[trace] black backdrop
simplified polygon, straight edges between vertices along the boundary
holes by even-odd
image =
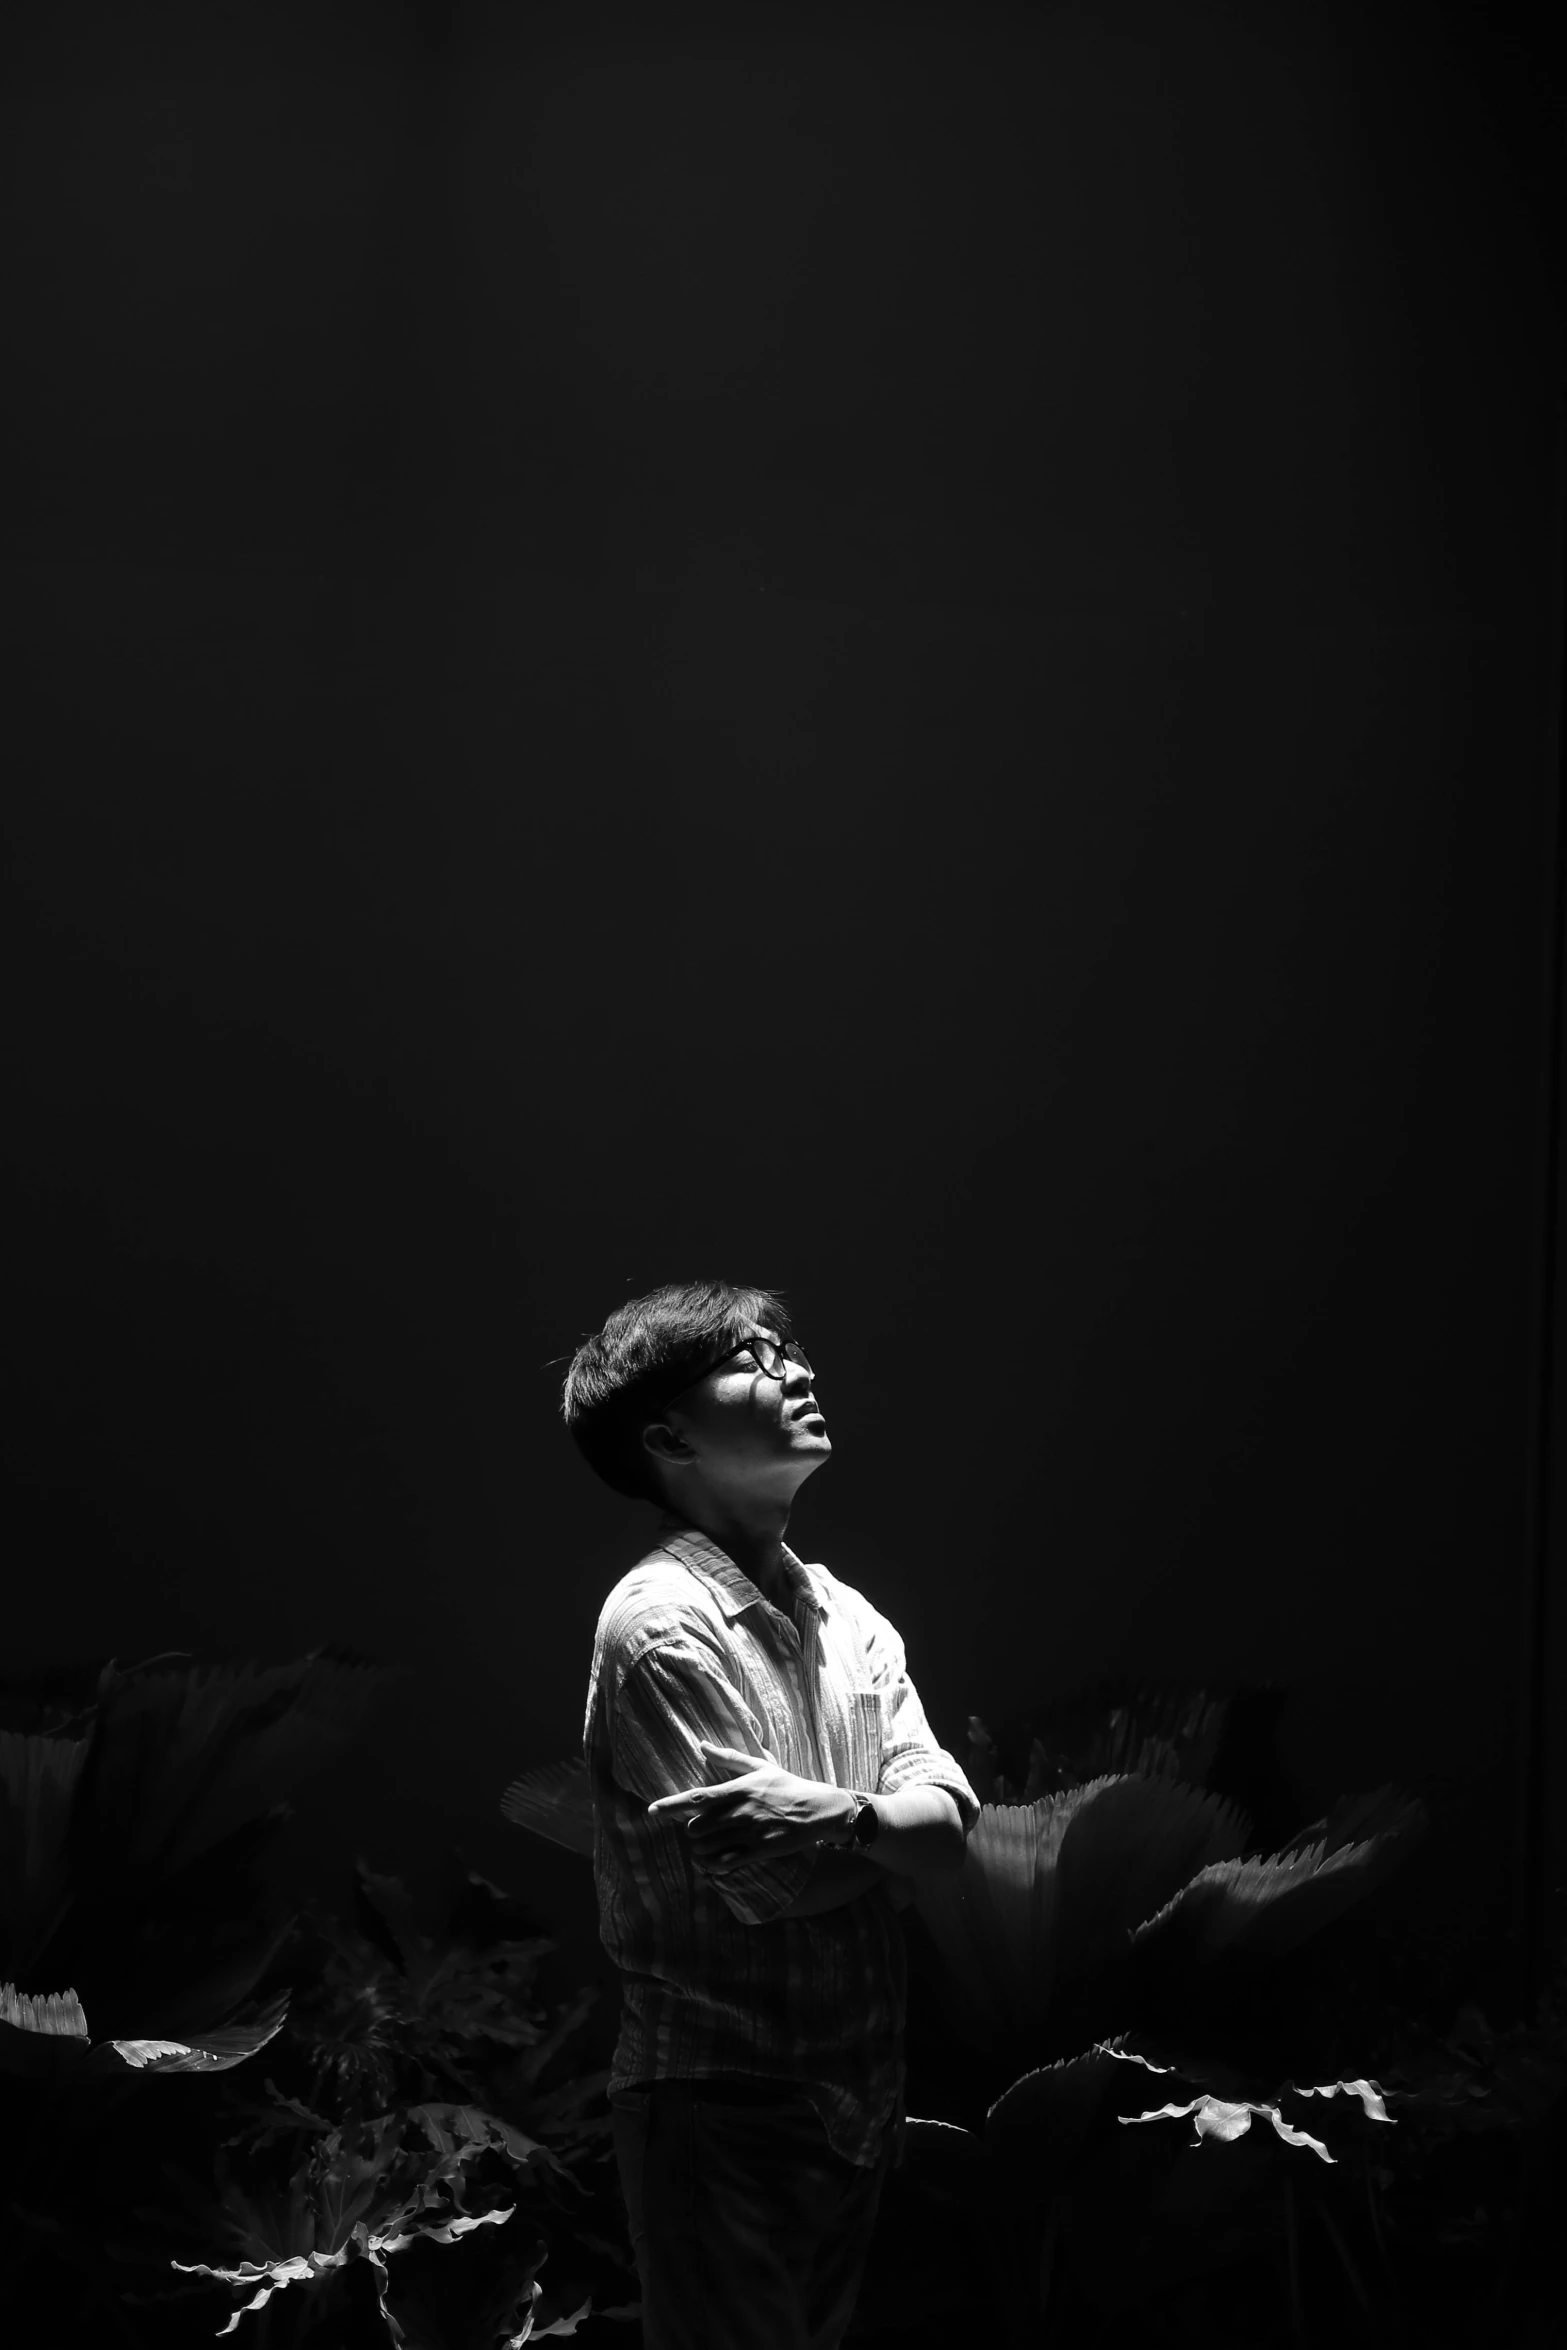
[[[783,1285],[814,1357],[838,1455],[801,1501],[796,1536],[896,1617],[939,1735],[1107,1671],[1282,1681],[1284,1758],[1304,1807],[1390,1777],[1432,1796],[1472,1914],[1503,1892],[1516,1832],[1545,1015],[1546,842],[1557,733],[1558,99],[1506,14],[1315,5],[723,10],[213,4],[124,11],[55,0],[5,33],[7,501],[5,1485],[8,1657],[291,1654],[336,1639],[412,1668],[361,1758],[324,1784],[305,1824],[327,1878],[351,1851],[433,1885],[459,1848],[592,1953],[588,1875],[503,1825],[495,1801],[511,1770],[574,1748],[596,1608],[642,1528],[581,1469],[553,1418],[561,1355],[627,1291],[692,1270]]]

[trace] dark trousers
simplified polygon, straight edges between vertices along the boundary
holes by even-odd
[[[768,2089],[759,2097],[722,2083],[665,2081],[611,2092],[615,2151],[641,2283],[645,2350],[837,2350],[853,2312],[891,2151],[891,2131],[875,2168],[857,2167],[831,2149],[820,2116],[804,2092]]]

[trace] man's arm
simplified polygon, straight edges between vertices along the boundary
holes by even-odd
[[[674,1789],[698,1789],[710,1775],[708,1759],[715,1737],[759,1742],[742,1694],[725,1679],[722,1660],[688,1626],[683,1636],[671,1635],[643,1653],[623,1678],[614,1715],[614,1776],[620,1787],[645,1802],[654,1821],[668,1814]],[[786,1854],[747,1853],[721,1876],[698,1868],[699,1848],[683,1836],[673,1840],[669,1860],[678,1871],[692,1866],[694,1881],[709,1883],[741,1923],[767,1923],[810,1886],[812,1854],[801,1848]],[[749,1744],[726,1748],[741,1766],[755,1766],[758,1757]]]
[[[786,1918],[817,1915],[845,1905],[879,1885],[885,1888],[897,1909],[905,1908],[913,1897],[913,1884],[905,1877],[891,1876],[864,1854],[825,1847],[817,1856],[813,1873],[804,1887],[778,1915]]]
[[[873,1795],[870,1800],[879,1822],[877,1835],[862,1856],[877,1869],[904,1878],[953,1870],[961,1866],[966,1848],[966,1833],[962,1812],[953,1794],[936,1785],[914,1785],[898,1791]],[[851,1822],[861,1797],[852,1794],[846,1798],[845,1819]]]
[[[865,1795],[787,1772],[769,1759],[758,1762],[747,1751],[702,1741],[703,1761],[723,1770],[742,1765],[740,1776],[662,1796],[649,1805],[650,1816],[684,1825],[698,1874],[718,1883],[756,1858],[812,1854],[825,1838],[831,1850],[852,1823],[862,1800],[872,1803],[879,1831],[864,1858],[872,1870],[896,1879],[957,1870],[963,1862],[966,1830],[959,1802],[947,1789],[930,1783]],[[808,1878],[793,1898],[805,1898],[813,1881]]]

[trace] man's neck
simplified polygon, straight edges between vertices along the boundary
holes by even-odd
[[[684,1495],[671,1502],[672,1512],[707,1536],[746,1574],[770,1603],[787,1611],[788,1581],[783,1556],[783,1540],[790,1517],[790,1500],[705,1495]]]

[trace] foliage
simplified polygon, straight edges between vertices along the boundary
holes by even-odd
[[[182,1658],[74,1669],[0,1698],[0,2047],[9,2122],[0,2163],[0,2302],[48,2304],[54,2342],[212,2337],[225,2299],[272,2343],[327,2321],[340,2341],[364,2325],[412,2350],[479,2350],[577,2329],[589,2307],[624,2316],[629,2257],[616,2206],[600,2211],[609,2130],[599,2073],[574,2078],[569,2061],[595,1992],[541,2001],[537,1976],[553,1947],[498,1888],[469,1874],[439,1936],[422,1931],[401,1883],[358,1867],[350,1918],[290,1909],[279,1890],[278,1846],[290,1815],[284,1795],[350,1738],[386,1672],[346,1656],[321,1652],[287,1666],[201,1669]],[[261,2088],[233,2069],[264,2048],[268,2068]],[[150,2101],[145,2078],[196,2074]],[[553,2294],[539,2279],[546,2259],[562,2281]]]
[[[1349,1799],[1265,1856],[1248,1852],[1251,1823],[1236,1803],[1185,1776],[1220,1752],[1225,1705],[1203,1692],[1178,1692],[1091,1719],[1075,1751],[1033,1734],[1026,1773],[1008,1772],[982,1721],[971,1724],[971,1756],[987,1795],[958,1874],[919,1880],[907,1921],[915,2006],[923,2025],[910,2057],[917,2117],[893,2205],[956,2230],[985,2277],[998,2331],[1009,2342],[1033,2342],[1048,2312],[1081,2334],[1240,2262],[1279,2270],[1299,2320],[1302,2211],[1310,2206],[1358,2294],[1364,2289],[1346,2218],[1339,2145],[1358,2175],[1370,2133],[1393,2128],[1380,2083],[1363,2067],[1327,2078],[1312,2068],[1321,2048],[1287,1995],[1295,1957],[1390,1873],[1423,1827],[1422,1809],[1387,1790]],[[1315,2117],[1333,2097],[1353,2106],[1354,2124],[1326,2130]],[[1177,2117],[1193,2125],[1184,2146],[1165,2135]]]
[[[575,2074],[567,2064],[597,1989],[542,2003],[535,1978],[554,1945],[531,1930],[517,1902],[469,1871],[438,1936],[421,1930],[404,1886],[359,1862],[349,1921],[311,1909],[279,1961],[292,2001],[261,2101],[233,2084],[222,2105],[223,2140],[209,2183],[165,2165],[165,2207],[137,2215],[164,2246],[197,2234],[226,2258],[171,2258],[176,2269],[227,2283],[248,2295],[225,2330],[284,2290],[291,2335],[349,2323],[361,2277],[372,2275],[381,2337],[422,2350],[479,2350],[576,2330],[591,2310],[610,2318],[635,2315],[625,2293],[633,2264],[609,2183],[603,2071]],[[558,2286],[539,2280],[547,2259]]]
[[[83,2005],[107,2016],[108,2035],[181,2038],[227,2020],[252,1992],[286,1929],[286,1919],[262,1888],[262,1867],[290,1814],[281,1796],[348,1741],[385,1674],[359,1660],[323,1651],[280,1668],[161,1669],[165,1659],[122,1671],[111,1659],[83,1703],[37,1723],[37,1702],[20,1704],[38,1726],[0,1730],[0,1968],[21,1993],[59,1990],[67,1982]]]
[[[10,2126],[0,2158],[0,2292],[9,2300],[48,2290],[60,2339],[70,2321],[118,2307],[103,2240],[103,2212],[113,2203],[112,2153],[146,2129],[135,2107],[141,2081],[155,2075],[225,2072],[275,2039],[287,1999],[257,1989],[289,1925],[261,1872],[290,1814],[281,1797],[348,1740],[385,1674],[349,1655],[320,1651],[287,1666],[197,1669],[184,1659],[158,1657],[136,1667],[69,1668],[51,1682],[9,1686],[0,1699],[0,2073],[6,2076]]]
[[[58,2083],[67,2077],[82,2081],[118,2072],[122,2065],[151,2074],[226,2070],[259,2051],[281,2028],[287,1998],[251,2005],[243,2016],[193,2032],[183,2041],[160,2037],[120,2038],[91,2042],[83,2006],[73,1991],[33,1998],[17,1992],[14,1985],[0,1983],[0,2072]]]
[[[410,2336],[388,2305],[387,2258],[423,2237],[445,2245],[488,2223],[505,2225],[516,2208],[489,2203],[474,2212],[463,2201],[472,2159],[494,2146],[524,2164],[541,2149],[473,2107],[429,2106],[378,2115],[348,2127],[326,2128],[312,2115],[303,2126],[319,2132],[282,2198],[256,2199],[225,2177],[222,2207],[230,2236],[242,2256],[235,2266],[174,2261],[174,2268],[254,2290],[219,2332],[235,2331],[243,2314],[262,2309],[275,2291],[297,2282],[321,2286],[355,2259],[367,2262],[374,2271],[379,2309],[394,2345]],[[513,2246],[506,2288],[494,2312],[495,2340],[503,2336],[510,2350],[539,2332],[570,2334],[586,2307],[561,2323],[535,2327],[536,2271],[546,2249],[540,2240],[528,2236]],[[410,2146],[412,2131],[422,2132],[427,2145],[416,2151]]]
[[[1165,1775],[1129,1773],[1086,1780],[1030,1802],[986,1803],[970,1834],[962,1871],[920,1880],[910,1916],[915,1970],[965,2055],[970,2098],[993,2098],[1025,2070],[1133,2029],[1183,2050],[1194,2034],[1211,2056],[1214,2033],[1231,2049],[1231,2062],[1303,2071],[1291,2017],[1261,1990],[1275,1968],[1385,1879],[1424,1824],[1421,1809],[1386,1790],[1348,1800],[1268,1857],[1247,1856],[1249,1822],[1231,1803]]]

